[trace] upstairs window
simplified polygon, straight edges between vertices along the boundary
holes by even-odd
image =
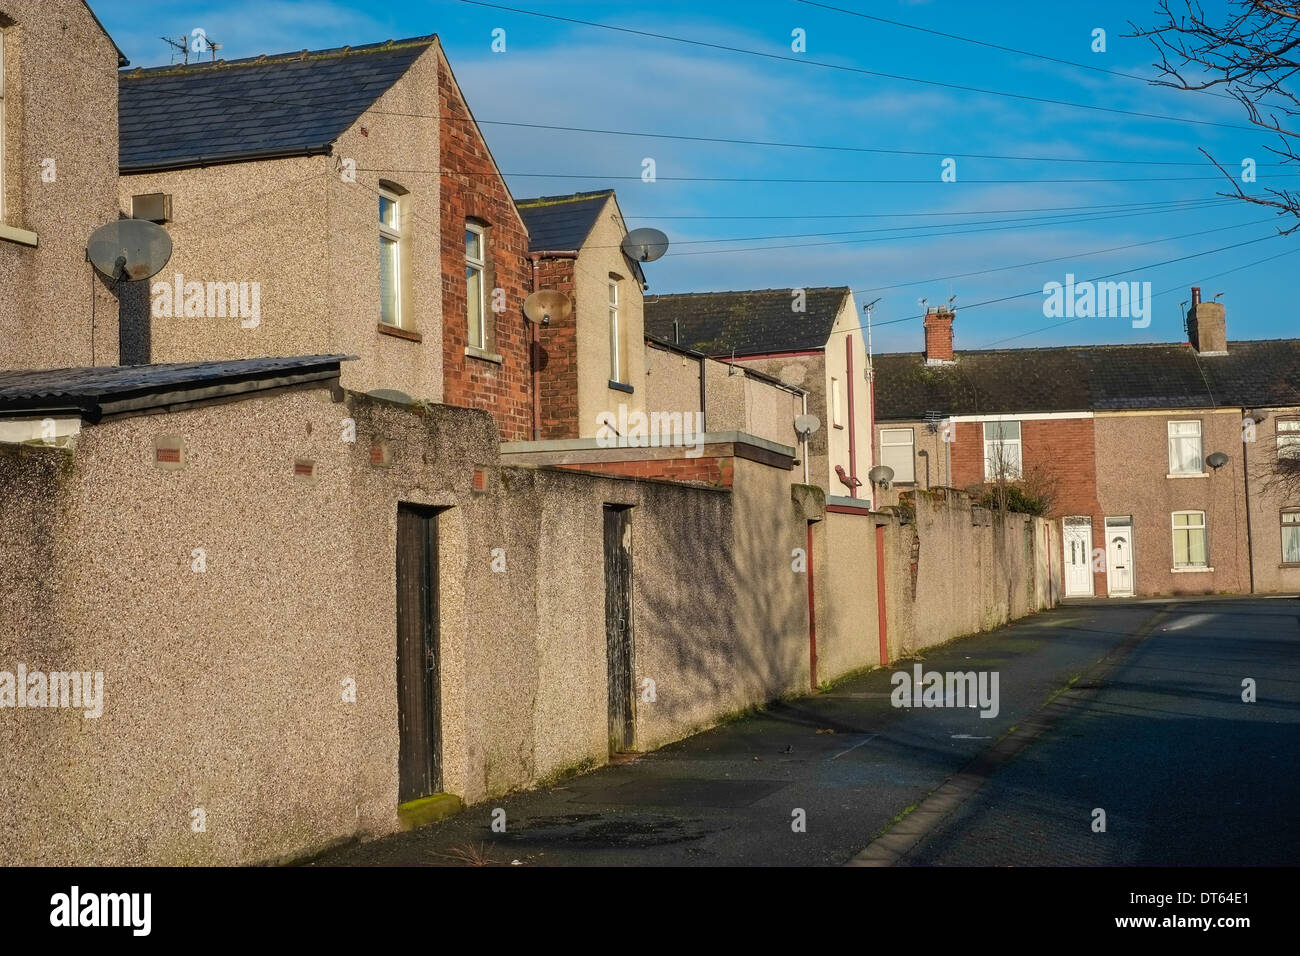
[[[404,238],[403,231],[404,210],[401,195],[389,189],[381,189],[379,203],[381,320],[383,324],[398,327],[403,325],[404,298],[402,293],[403,283]]]
[[[839,428],[843,428],[841,403],[840,384],[838,379],[832,377],[831,382],[831,422],[833,427]]]
[[[468,341],[471,348],[487,350],[486,265],[486,236],[483,227],[474,223],[467,223],[465,231]]]
[[[1168,423],[1169,472],[1174,475],[1198,475],[1203,473],[1202,458],[1202,438],[1200,421],[1173,421]]]
[[[881,464],[892,468],[894,473],[893,482],[898,483],[911,483],[915,481],[914,455],[913,449],[914,439],[913,429],[881,429]]]
[[[985,422],[983,426],[984,441],[985,481],[1018,480],[1022,477],[1022,460],[1021,427],[1019,421],[1003,421],[999,422]]]
[[[619,281],[611,276],[608,282],[608,306],[610,349],[610,381],[624,384],[621,357],[621,338],[619,288]]]
[[[1300,420],[1279,420],[1276,425],[1277,431],[1276,445],[1279,465],[1289,468],[1300,468]]]

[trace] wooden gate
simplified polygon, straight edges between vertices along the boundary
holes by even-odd
[[[403,504],[399,506],[397,522],[397,679],[399,726],[399,802],[403,803],[442,791],[439,680],[437,523],[436,510]]]
[[[604,511],[604,552],[609,724],[610,753],[632,750],[634,739],[633,638],[631,615],[632,571],[631,540],[631,508],[606,505]]]

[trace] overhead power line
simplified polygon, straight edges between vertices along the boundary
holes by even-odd
[[[984,88],[879,71],[799,57],[742,48],[708,41],[698,40],[550,14],[479,0],[459,0],[463,3],[497,10],[616,32],[802,65],[959,91],[1126,116],[1162,121],[1254,132],[1259,130],[1253,126],[1195,119],[1074,102],[1007,91]]]

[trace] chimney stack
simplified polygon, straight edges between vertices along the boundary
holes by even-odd
[[[951,364],[955,362],[953,324],[955,315],[954,311],[942,306],[928,308],[924,321],[925,349],[925,360],[927,365],[940,364]]]
[[[1224,306],[1217,301],[1203,302],[1201,296],[1201,288],[1193,286],[1191,290],[1191,305],[1186,318],[1189,343],[1202,355],[1227,355],[1226,330],[1226,311]]]

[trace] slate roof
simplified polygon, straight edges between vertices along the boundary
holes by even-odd
[[[329,153],[333,142],[437,41],[435,35],[370,45],[153,68],[119,72],[119,165],[123,174],[285,156]]]
[[[93,421],[106,414],[124,411],[136,411],[205,398],[233,395],[338,376],[340,362],[350,357],[337,354],[223,361],[126,366],[105,366],[0,372],[0,414],[46,412],[78,413]]]
[[[1104,345],[957,352],[955,365],[927,367],[920,353],[881,354],[874,357],[877,420],[884,421],[920,420],[927,411],[951,415],[966,415],[1128,410],[1228,406],[1255,407],[1300,405],[1300,338],[1229,342],[1227,355],[1200,356],[1190,344]]]
[[[531,252],[548,251],[577,251],[584,244],[608,198],[613,194],[612,188],[566,196],[550,196],[517,200],[516,205],[529,232]]]
[[[516,205],[528,232],[530,252],[559,251],[578,251],[584,245],[609,198],[615,194],[613,188],[561,196],[548,196],[517,200]],[[639,262],[629,261],[639,282],[645,286],[645,277]]]
[[[836,318],[850,290],[846,287],[806,288],[806,312],[795,312],[792,307],[794,289],[782,289],[665,295],[646,298],[644,304],[644,325],[646,333],[668,341],[674,341],[674,321],[678,322],[679,344],[714,357],[755,355],[769,353],[819,350],[825,347]]]

